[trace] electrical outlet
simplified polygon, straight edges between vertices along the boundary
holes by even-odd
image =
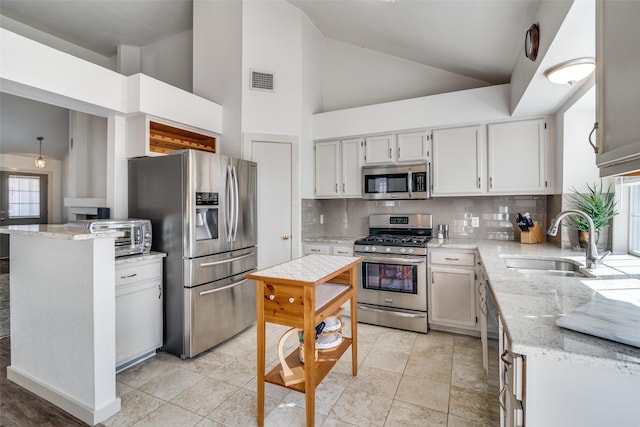
[[[474,227],[479,227],[479,217],[472,217],[471,220],[471,226]]]
[[[319,221],[321,225],[324,224],[324,216],[325,215],[321,214],[319,220]]]

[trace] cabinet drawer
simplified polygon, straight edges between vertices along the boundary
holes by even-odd
[[[327,254],[327,255],[331,253],[331,250],[330,245],[318,244],[305,244],[304,247],[304,253],[307,254]]]
[[[126,263],[120,266],[116,264],[115,273],[115,285],[120,286],[151,279],[162,279],[162,260],[158,259],[150,262]]]
[[[351,246],[332,246],[331,251],[332,254],[335,255],[349,256],[353,256],[353,247]]]
[[[475,267],[475,255],[472,253],[468,253],[441,251],[431,251],[430,254],[430,262],[433,264],[441,264],[462,266],[466,266]]]

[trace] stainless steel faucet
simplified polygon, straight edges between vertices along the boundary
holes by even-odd
[[[571,215],[578,215],[582,217],[587,221],[589,228],[588,232],[589,238],[589,242],[586,251],[586,267],[589,269],[594,269],[603,262],[604,257],[610,254],[610,250],[606,252],[601,256],[599,258],[595,240],[595,227],[592,218],[583,211],[573,209],[564,211],[557,215],[547,233],[554,237],[557,233],[559,224],[564,217]]]

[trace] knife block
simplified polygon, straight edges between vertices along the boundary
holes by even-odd
[[[539,221],[534,221],[534,226],[527,231],[521,231],[521,243],[527,244],[540,243],[545,242],[545,236],[538,222]]]

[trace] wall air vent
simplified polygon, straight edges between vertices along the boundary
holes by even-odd
[[[250,89],[255,90],[275,92],[274,83],[274,73],[265,72],[261,71],[250,70],[251,78],[250,85]]]

